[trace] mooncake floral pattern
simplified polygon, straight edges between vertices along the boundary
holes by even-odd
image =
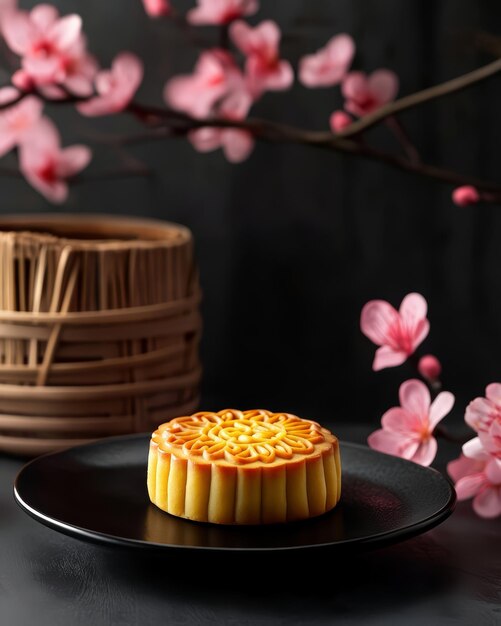
[[[305,420],[286,413],[273,413],[263,410],[242,411],[234,410],[225,410],[217,413],[207,412],[200,412],[188,417],[177,418],[161,426],[154,434],[154,439],[161,447],[170,452],[180,448],[186,456],[199,456],[208,461],[223,460],[238,464],[246,464],[257,462],[271,463],[278,459],[291,459],[295,456],[310,455],[315,451],[315,444],[325,442],[322,426],[314,422]]]

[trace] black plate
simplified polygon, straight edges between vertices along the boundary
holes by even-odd
[[[16,479],[14,493],[17,502],[27,513],[40,522],[63,533],[83,539],[109,544],[161,549],[209,549],[237,551],[304,549],[329,546],[337,550],[375,547],[402,540],[428,530],[448,517],[454,508],[455,494],[450,484],[440,473],[404,460],[379,453],[363,446],[347,443],[341,444],[343,478],[341,502],[333,511],[315,519],[282,525],[251,527],[232,527],[197,523],[177,518],[162,512],[149,502],[146,490],[146,473],[149,435],[135,435],[108,439],[40,457],[24,467]]]

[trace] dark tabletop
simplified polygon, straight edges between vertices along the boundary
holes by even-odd
[[[26,626],[37,623],[41,626],[201,624],[233,625],[356,624],[434,625],[438,624],[501,625],[501,520],[484,521],[473,514],[469,503],[460,503],[451,518],[428,533],[395,546],[356,556],[335,558],[326,551],[322,556],[268,555],[250,558],[197,553],[195,557],[161,555],[91,545],[59,534],[38,524],[19,509],[12,497],[12,482],[24,461],[0,454],[0,625],[5,626]],[[369,429],[336,427],[341,439],[362,442]],[[439,468],[455,449],[443,447]]]

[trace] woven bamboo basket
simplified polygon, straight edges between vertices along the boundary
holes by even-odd
[[[160,423],[178,415],[191,413],[197,408],[200,373],[198,350],[201,327],[199,311],[200,295],[191,234],[186,228],[171,223],[130,218],[55,216],[0,217],[0,450],[31,456],[107,436],[152,430]]]

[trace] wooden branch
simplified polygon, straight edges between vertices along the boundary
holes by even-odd
[[[472,85],[480,82],[500,72],[501,70],[501,57],[489,64],[456,78],[399,99],[374,111],[373,113],[363,117],[352,124],[340,134],[344,137],[349,137],[358,134],[362,131],[372,127],[387,117],[397,114],[425,103],[462,90]]]
[[[143,123],[151,130],[133,136],[112,138],[108,141],[112,145],[125,145],[180,136],[185,137],[190,131],[204,127],[237,128],[247,131],[258,139],[270,142],[284,142],[302,144],[382,162],[394,168],[456,186],[471,185],[477,188],[484,202],[501,203],[501,185],[490,181],[459,173],[449,169],[422,162],[417,151],[395,116],[401,112],[461,90],[501,72],[501,58],[497,60],[462,76],[397,100],[356,121],[343,131],[336,134],[329,131],[319,131],[304,129],[264,119],[252,118],[239,121],[217,118],[197,119],[166,107],[155,107],[136,102],[130,103],[126,110]],[[406,153],[401,155],[380,150],[357,140],[357,135],[388,118]],[[52,104],[73,104],[86,99],[69,94],[64,99],[53,101],[46,98],[39,92],[32,93]],[[17,99],[5,105],[0,105],[0,110],[11,106],[29,94],[21,93]],[[140,172],[135,170],[127,175],[147,175],[147,170],[140,168]],[[123,175],[123,170],[116,170],[111,177]],[[110,173],[104,172],[101,177],[109,179]],[[75,183],[87,177],[77,177]]]

